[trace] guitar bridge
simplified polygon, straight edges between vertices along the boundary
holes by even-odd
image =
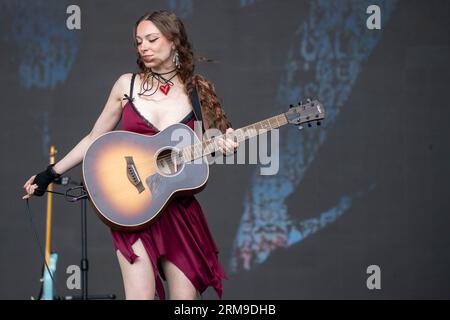
[[[142,193],[145,189],[138,172],[136,167],[134,163],[133,157],[127,156],[125,158],[127,166],[126,165],[127,176],[128,180],[134,185],[139,193]]]

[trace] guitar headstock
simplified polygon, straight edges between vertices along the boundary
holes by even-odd
[[[308,123],[310,127],[312,122],[316,122],[318,126],[322,123],[320,121],[324,119],[325,115],[325,110],[322,104],[317,100],[312,101],[308,99],[306,103],[299,102],[297,106],[291,105],[288,112],[284,113],[287,119],[288,123],[294,124],[296,125],[300,125]]]

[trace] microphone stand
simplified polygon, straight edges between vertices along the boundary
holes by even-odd
[[[80,300],[103,299],[116,299],[116,294],[96,295],[88,295],[88,279],[89,263],[87,255],[87,214],[86,216],[87,208],[87,201],[89,197],[83,183],[78,183],[71,181],[70,183],[78,186],[67,189],[65,196],[69,202],[76,202],[80,201],[81,205],[81,261],[80,265],[81,273],[81,296],[71,296],[57,297],[57,299],[64,300]],[[60,177],[53,183],[65,185],[69,184],[70,178],[68,177]],[[79,192],[78,196],[69,193],[74,190]]]

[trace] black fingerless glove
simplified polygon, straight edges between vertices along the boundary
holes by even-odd
[[[46,170],[37,174],[33,182],[33,184],[37,184],[38,188],[35,189],[34,194],[34,195],[39,196],[43,196],[49,184],[53,182],[56,179],[60,177],[60,174],[56,173],[53,168],[54,165],[49,165]]]

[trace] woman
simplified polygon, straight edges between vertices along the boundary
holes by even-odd
[[[191,90],[197,89],[202,107],[203,125],[207,128],[216,128],[224,132],[232,132],[229,122],[220,105],[212,84],[199,75],[194,75],[194,63],[193,54],[183,24],[175,14],[167,11],[157,11],[145,15],[136,22],[134,32],[140,72],[136,74],[124,74],[115,82],[103,111],[96,122],[91,132],[86,136],[61,160],[37,175],[33,176],[23,185],[27,193],[22,199],[26,199],[34,195],[42,195],[50,182],[81,162],[88,147],[98,136],[115,128],[121,118],[122,129],[149,135],[155,134],[174,123],[182,122],[193,128],[195,117],[189,97]],[[172,200],[158,219],[145,230],[137,232],[126,232],[111,230],[121,270],[127,299],[153,299],[156,293],[160,299],[166,299],[160,276],[167,281],[171,299],[196,299],[208,286],[213,286],[220,298],[222,294],[222,279],[226,279],[225,273],[218,260],[218,252],[202,211],[196,199],[192,196],[185,196]],[[230,154],[238,145],[230,139],[219,141],[223,153]]]

